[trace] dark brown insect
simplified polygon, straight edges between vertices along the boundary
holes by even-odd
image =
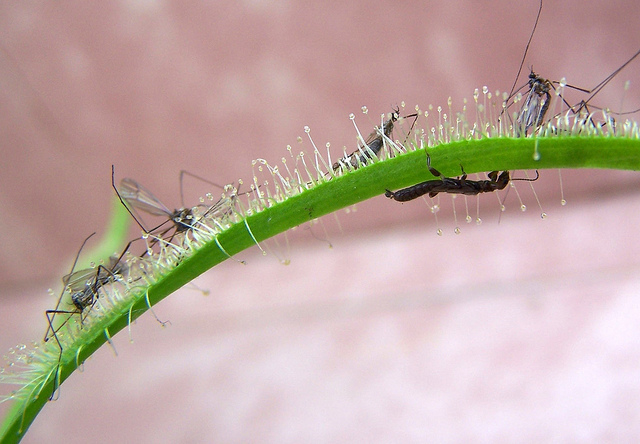
[[[439,193],[459,194],[468,195],[476,195],[504,189],[509,183],[511,179],[508,171],[499,172],[499,171],[488,172],[489,180],[467,180],[467,176],[461,164],[462,177],[456,178],[451,178],[443,176],[439,171],[432,167],[429,154],[427,152],[427,166],[431,174],[432,174],[440,179],[429,180],[394,192],[386,189],[385,196],[400,202],[404,202],[412,200],[427,194],[431,197],[435,197]],[[539,176],[536,172],[536,179],[514,179],[517,180],[536,181]]]

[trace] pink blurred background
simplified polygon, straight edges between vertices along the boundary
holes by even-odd
[[[173,323],[163,330],[149,314],[132,327],[133,345],[124,332],[115,338],[118,357],[105,347],[62,387],[61,399],[44,407],[24,442],[157,442],[442,441],[627,441],[640,433],[640,364],[637,237],[640,178],[633,172],[563,171],[568,206],[561,208],[557,172],[546,171],[535,186],[549,219],[542,221],[531,193],[519,186],[529,210],[521,214],[512,195],[499,225],[496,196],[485,196],[481,204],[482,226],[461,224],[462,234],[456,236],[449,203],[439,214],[443,237],[436,236],[433,217],[421,201],[400,205],[381,196],[339,215],[342,233],[331,215],[323,221],[334,248],[329,249],[320,225],[290,234],[291,252],[269,246],[292,261],[288,267],[253,250],[240,256],[250,264],[225,263],[200,278],[197,284],[212,291],[208,297],[193,289],[182,290],[157,306],[158,316]],[[109,3],[0,3],[0,348],[41,338],[45,329],[44,310],[56,304],[45,289],[56,288],[82,240],[93,231],[103,232],[111,206],[110,165],[115,163],[117,176],[136,178],[171,207],[179,206],[178,175],[181,168],[222,183],[251,178],[250,160],[260,157],[276,164],[308,124],[319,146],[330,140],[334,156],[356,141],[348,114],[354,112],[364,133],[371,128],[359,109],[366,104],[373,119],[404,101],[409,106],[445,105],[449,95],[457,107],[483,85],[503,91],[510,89],[537,11],[537,2],[420,2],[352,3],[219,2],[188,5],[148,0]],[[640,48],[640,7],[636,1],[546,3],[526,64],[545,76],[590,89]],[[626,110],[640,107],[637,60],[600,93],[596,104]],[[194,204],[203,191],[190,184],[186,205]]]

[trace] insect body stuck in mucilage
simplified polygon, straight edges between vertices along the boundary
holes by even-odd
[[[111,256],[107,265],[98,265],[97,267],[74,271],[80,254],[85,244],[95,233],[85,239],[75,259],[70,273],[62,278],[63,288],[55,308],[45,311],[48,324],[44,339],[44,343],[53,338],[59,348],[58,365],[54,374],[54,387],[49,400],[54,400],[59,386],[59,367],[62,360],[63,346],[59,334],[75,314],[80,317],[80,326],[82,326],[87,315],[97,302],[101,291],[105,291],[105,286],[118,282],[124,281],[129,272],[129,266],[123,259],[131,244],[130,241],[121,254]],[[68,295],[68,304],[73,307],[69,309],[61,307],[64,296]],[[56,322],[56,316],[66,316],[62,321]]]
[[[129,178],[122,178],[119,189],[115,185],[115,171],[112,165],[112,186],[122,204],[130,214],[143,231],[148,234],[154,233],[171,221],[172,226],[163,230],[157,237],[161,238],[173,228],[175,228],[174,233],[170,236],[169,241],[177,234],[188,230],[192,228],[195,221],[195,217],[191,208],[182,208],[171,211],[157,198],[148,190],[134,180]],[[137,209],[156,216],[165,216],[166,220],[154,228],[148,229],[144,226],[134,214],[133,209]]]
[[[559,85],[577,90],[588,94],[589,90],[561,82],[549,80],[540,76],[531,67],[527,83],[515,90],[515,87],[525,62],[532,39],[535,33],[542,10],[543,3],[540,1],[537,15],[517,73],[508,96],[503,105],[502,116],[511,105],[513,105],[516,94],[525,87],[529,87],[525,94],[524,102],[517,113],[516,121],[514,125],[514,129],[516,137],[522,137],[527,135],[528,131],[532,128],[537,129],[544,123],[544,119],[551,103],[551,91],[556,91],[555,85]],[[572,108],[569,104],[558,91],[558,95],[567,107]]]
[[[386,144],[394,143],[390,138],[394,128],[394,124],[400,119],[399,112],[401,111],[397,107],[391,114],[389,118],[383,122],[380,128],[376,127],[374,131],[359,145],[357,150],[335,162],[332,166],[334,173],[342,168],[350,168],[355,169],[364,164],[373,158],[378,156]],[[415,113],[402,118],[418,117],[418,113]]]
[[[536,178],[530,179],[511,179],[509,171],[493,171],[488,174],[489,180],[468,180],[467,176],[461,164],[462,175],[457,178],[446,177],[437,170],[431,166],[430,156],[427,152],[427,166],[431,174],[439,178],[423,182],[394,192],[387,189],[385,193],[385,197],[401,202],[406,202],[417,198],[427,194],[431,197],[434,197],[440,193],[458,194],[467,195],[477,195],[483,193],[487,193],[504,189],[508,185],[511,180],[536,181],[540,175],[536,172]]]
[[[551,103],[551,96],[550,91],[555,91],[554,83],[559,84],[561,83],[543,78],[532,70],[530,71],[528,85],[529,89],[525,100],[517,116],[515,124],[515,131],[516,137],[521,137],[526,135],[530,128],[538,128],[544,123],[544,119]],[[571,85],[563,85],[588,94],[588,90]],[[572,108],[561,95],[559,95],[565,104],[570,108]]]
[[[527,136],[530,130],[537,131],[545,122],[545,117],[550,107],[552,90],[562,101],[570,115],[577,115],[585,110],[589,120],[590,114],[588,108],[589,103],[600,90],[610,82],[613,78],[639,55],[640,51],[637,52],[593,88],[587,89],[568,84],[564,80],[558,81],[545,79],[531,69],[527,83],[514,91],[519,76],[527,56],[528,50],[537,26],[542,8],[541,0],[535,22],[524,52],[517,74],[510,92],[503,105],[502,115],[514,102],[513,100],[518,92],[527,86],[529,88],[524,94],[523,102],[516,116],[513,127],[516,138]],[[582,100],[573,106],[569,104],[562,94],[563,88],[568,88],[590,95],[586,100]],[[618,113],[612,113],[608,114],[629,114],[624,112]],[[629,113],[638,112],[636,110]]]

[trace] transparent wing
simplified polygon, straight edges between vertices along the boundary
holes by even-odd
[[[173,213],[149,191],[134,180],[129,178],[125,178],[121,180],[120,185],[119,192],[121,196],[129,205],[152,215],[163,216],[169,216]]]
[[[88,269],[79,270],[67,275],[62,278],[63,285],[73,292],[82,290],[89,284],[93,284],[97,273],[95,268],[86,268]]]

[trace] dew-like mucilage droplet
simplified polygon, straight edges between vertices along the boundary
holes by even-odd
[[[564,206],[568,203],[567,202],[565,199],[561,199],[561,205]]]
[[[478,217],[477,219],[476,217],[476,225],[481,225],[482,223],[482,219]]]
[[[542,212],[541,214],[541,218],[544,219],[548,218],[547,217],[547,213],[546,212]]]
[[[355,118],[355,116],[352,112],[349,116],[349,117],[350,120],[354,120]]]
[[[468,215],[467,215],[465,219],[466,221],[466,223],[471,223],[472,219],[472,217]]]
[[[436,232],[436,233],[438,236],[442,236],[443,235],[443,231],[442,230],[438,228]]]
[[[525,204],[522,204],[520,207],[521,211],[524,212],[525,212],[527,208]]]
[[[537,161],[540,160],[541,157],[539,152],[535,151],[537,152],[534,152],[533,156],[533,160]]]
[[[361,110],[363,114],[367,114],[368,112],[368,108],[366,106],[362,106],[361,109]]]
[[[454,230],[455,235],[456,234],[460,234],[461,233],[461,229],[458,227],[457,226]]]
[[[309,132],[310,134],[310,127],[308,126],[304,126],[304,132],[308,134]]]

